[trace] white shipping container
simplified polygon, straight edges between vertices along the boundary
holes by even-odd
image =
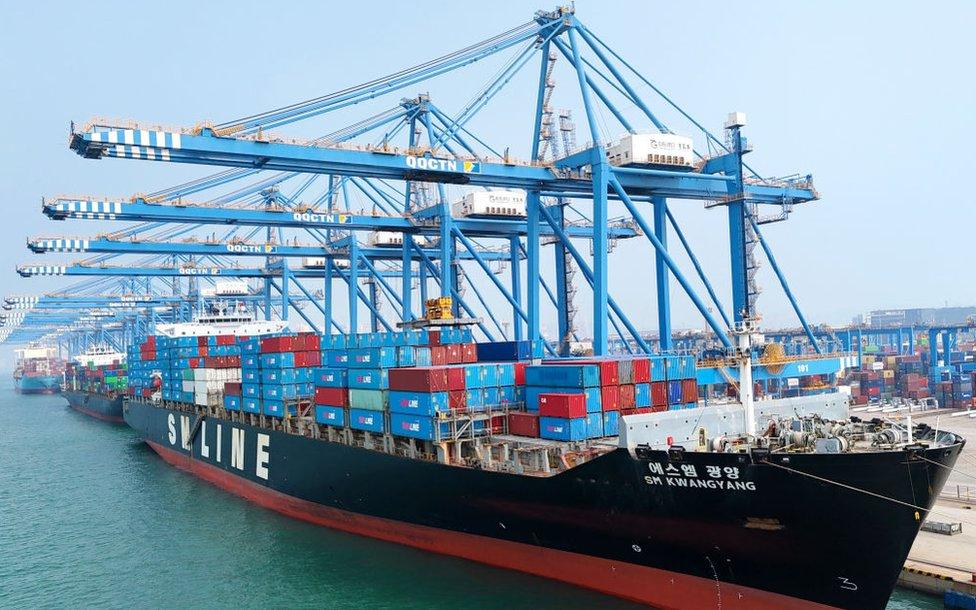
[[[372,231],[368,237],[368,245],[376,247],[393,247],[402,246],[403,242],[403,237],[402,233],[391,231]]]
[[[658,165],[676,168],[691,168],[695,163],[692,138],[673,134],[651,133],[641,133],[639,134],[627,134],[621,137],[619,141],[610,145],[607,149],[607,156],[610,164],[616,166],[641,165]]]
[[[222,400],[222,395],[220,392],[212,391],[194,392],[194,404],[200,406],[217,406]]]
[[[301,261],[301,265],[303,268],[324,269],[326,264],[326,257],[302,257]],[[334,259],[333,264],[339,268],[349,268],[349,261],[346,259]]]
[[[194,380],[182,380],[182,392],[194,392]]]
[[[216,295],[220,296],[243,295],[247,295],[249,292],[249,287],[247,282],[242,280],[216,280],[214,291]]]
[[[495,190],[493,191],[479,191],[467,194],[462,200],[453,204],[452,212],[455,217],[483,216],[494,217],[507,217],[526,218],[526,195],[524,190]]]

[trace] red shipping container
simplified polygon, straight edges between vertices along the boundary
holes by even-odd
[[[686,379],[681,381],[682,393],[682,402],[686,403],[697,402],[698,400],[698,392],[697,381],[694,379]]]
[[[154,348],[155,348],[156,344],[156,336],[154,335],[149,335],[147,337],[143,343],[143,346],[150,346]]]
[[[447,356],[446,356],[448,364],[460,364],[463,362],[460,344],[450,344],[445,347]]]
[[[348,390],[345,388],[334,388],[316,387],[314,396],[315,404],[331,406],[348,406]]]
[[[508,413],[508,424],[510,434],[529,437],[539,437],[539,420],[537,415],[529,413],[516,412]]]
[[[448,383],[448,387],[450,391],[461,391],[466,390],[465,369],[461,367],[447,367]]]
[[[448,369],[444,367],[417,367],[413,368],[397,368],[389,370],[389,385],[391,390],[426,392],[440,392],[449,390]]]
[[[506,417],[505,415],[497,415],[490,418],[489,422],[490,432],[494,434],[499,434],[503,432],[505,423]]]
[[[634,408],[622,409],[620,411],[620,416],[634,415],[645,414],[654,412],[652,407],[632,407]]]
[[[235,337],[232,335],[218,335],[216,338],[216,343],[221,346],[232,345],[235,343]]]
[[[541,393],[539,396],[539,416],[562,418],[569,419],[586,417],[586,396],[582,394],[560,393]]]
[[[241,356],[225,356],[224,359],[226,363],[227,368],[241,368]]]
[[[635,386],[630,384],[620,385],[620,408],[621,410],[633,408],[636,406],[635,395]]]
[[[668,409],[667,405],[656,405],[651,407],[651,412],[663,412],[668,410]]]
[[[449,406],[451,410],[462,410],[466,409],[466,391],[462,390],[449,391]]]
[[[620,387],[616,385],[608,385],[601,388],[601,407],[603,411],[616,411],[620,409]]]
[[[315,367],[321,365],[321,353],[317,351],[303,351],[295,353],[295,367],[298,368]]]
[[[477,363],[477,351],[475,343],[465,343],[460,345],[461,351],[461,363]]]
[[[197,345],[200,347],[206,347],[208,344],[208,337],[206,336],[198,336],[197,339]]]
[[[651,379],[651,370],[650,359],[646,358],[636,358],[632,360],[632,369],[633,383],[649,383]]]
[[[318,334],[314,333],[304,333],[304,347],[305,351],[313,352],[312,351],[317,352],[321,350],[321,338]]]
[[[428,330],[428,346],[433,347],[441,345],[440,340],[440,330]]]
[[[291,348],[287,351],[297,352],[306,351],[305,342],[305,333],[300,333],[293,336],[291,342]]]
[[[206,358],[194,357],[188,359],[190,368],[204,368],[205,366],[204,362]]]
[[[668,391],[667,382],[663,381],[659,381],[655,382],[651,382],[651,402],[652,406],[663,406],[668,404]]]
[[[204,345],[202,346],[198,346],[198,355],[201,356],[207,356],[209,353],[208,346]]]
[[[515,362],[515,386],[525,386],[525,373],[528,362]]]
[[[448,364],[447,351],[445,347],[442,346],[430,347],[431,355],[431,364],[435,366],[440,366]]]
[[[276,336],[274,337],[266,337],[260,340],[260,353],[278,353],[292,351],[293,340],[293,336]]]
[[[224,394],[234,396],[242,396],[242,384],[239,382],[228,382],[224,384]]]

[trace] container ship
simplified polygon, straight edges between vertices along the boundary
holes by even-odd
[[[354,335],[277,334],[261,337],[186,333],[152,336],[129,352],[130,396],[124,404],[124,420],[167,462],[260,505],[315,524],[562,581],[663,609],[884,608],[914,539],[965,442],[957,435],[919,425],[860,420],[848,414],[848,397],[838,393],[756,401],[747,390],[736,401],[699,403],[694,357],[678,355],[542,361],[541,346],[520,342],[474,343],[467,328],[445,327]],[[739,360],[741,389],[752,388],[750,357]],[[148,392],[155,375],[162,379],[159,392]]]
[[[72,409],[100,420],[116,423],[124,423],[122,415],[123,396],[128,385],[125,353],[115,351],[102,344],[90,348],[85,353],[75,357],[66,367],[63,395]]]
[[[15,391],[22,394],[52,394],[60,391],[64,367],[63,362],[56,357],[55,348],[31,346],[26,348],[16,350],[16,364],[13,376],[15,384]]]

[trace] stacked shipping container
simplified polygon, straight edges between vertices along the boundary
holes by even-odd
[[[554,360],[531,366],[526,360],[541,357],[541,346],[522,341],[474,343],[468,329],[448,327],[436,330],[407,330],[400,332],[321,336],[307,333],[256,338],[214,337],[151,337],[129,353],[133,360],[133,393],[151,396],[154,371],[160,371],[162,399],[224,408],[228,410],[279,417],[298,415],[303,406],[314,404],[314,421],[323,425],[432,441],[446,439],[459,417],[470,419],[470,434],[508,433],[557,440],[581,440],[617,435],[620,416],[696,406],[698,395],[693,357],[668,355],[648,357]]]

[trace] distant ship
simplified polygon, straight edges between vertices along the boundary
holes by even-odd
[[[100,420],[123,424],[122,405],[126,386],[125,354],[103,345],[98,345],[90,348],[84,353],[75,357],[73,363],[69,364],[66,371],[63,395],[72,409]]]
[[[55,348],[31,346],[26,348],[16,350],[17,361],[13,376],[15,384],[15,391],[22,394],[52,394],[60,391],[63,374],[63,362],[55,356]]]

